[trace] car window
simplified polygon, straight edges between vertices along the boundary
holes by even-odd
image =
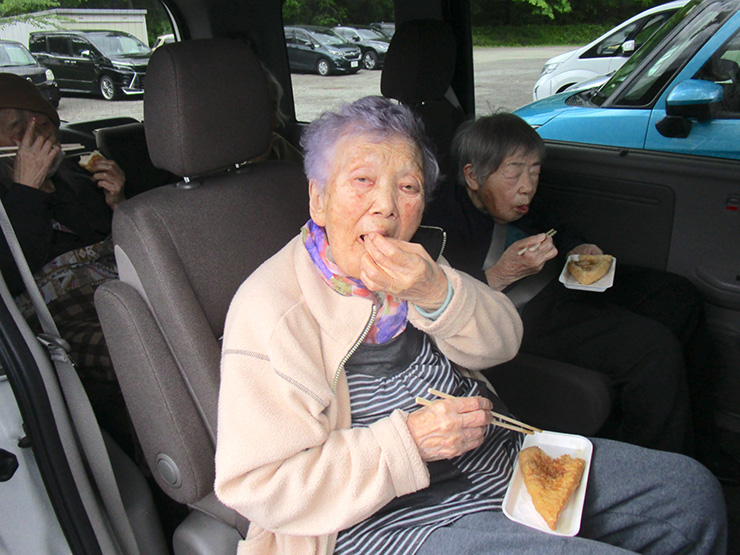
[[[635,49],[640,48],[656,31],[675,12],[672,11],[654,15],[647,20],[642,28],[637,33],[634,38],[635,42]]]
[[[625,91],[613,103],[620,106],[647,106],[659,95],[672,78],[683,66],[716,31],[728,15],[728,11],[722,11],[721,2],[711,6],[695,20],[693,25],[685,27],[650,67],[642,71],[629,89]]]
[[[115,56],[135,54],[145,54],[150,52],[150,48],[134,37],[125,35],[110,33],[90,34],[90,39],[101,51],[105,56]]]
[[[699,2],[694,0],[676,13],[648,39],[644,47],[637,50],[613,76],[597,91],[591,96],[590,101],[598,107],[608,103],[617,106],[644,106],[652,102],[670,78],[683,64],[708,38],[721,24],[727,16],[727,12],[723,12],[721,3],[712,4],[690,25],[684,28],[664,49],[662,53],[657,53],[656,61],[647,68],[637,80],[626,87],[622,87],[635,68],[642,64],[643,60],[656,55],[654,51],[697,6]]]
[[[5,43],[0,45],[0,66],[16,66],[33,65],[37,62],[30,53],[21,44],[15,44]]]
[[[724,90],[723,101],[711,105],[712,117],[716,119],[740,119],[740,86],[738,82],[740,78],[740,32],[738,32],[730,39],[711,57],[697,73],[693,78],[712,81],[722,86]]]
[[[57,55],[68,56],[70,52],[69,51],[67,38],[62,36],[57,37],[48,37],[48,44],[49,52]]]
[[[337,46],[342,45],[346,43],[345,39],[344,39],[331,30],[314,30],[314,37],[322,44],[328,46]]]
[[[637,28],[640,22],[633,22],[633,23],[622,28],[600,42],[594,50],[588,52],[592,55],[583,57],[605,57],[617,55],[621,50],[622,45],[632,34]]]
[[[82,39],[74,37],[69,40],[71,54],[75,57],[81,57],[85,51],[90,51],[90,43]]]
[[[313,43],[313,42],[308,35],[299,31],[295,31],[295,41],[297,45],[306,46],[310,47]]]
[[[381,32],[370,29],[358,29],[357,33],[364,39],[377,40],[379,39],[388,41],[389,37]]]

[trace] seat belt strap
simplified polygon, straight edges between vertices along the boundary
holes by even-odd
[[[4,234],[44,333],[38,336],[39,341],[46,347],[56,370],[57,376],[80,442],[107,513],[116,539],[123,553],[130,555],[136,555],[140,553],[131,524],[125,509],[102,434],[88,397],[80,380],[72,360],[68,355],[70,345],[60,337],[57,327],[34,279],[2,201],[0,201],[0,228]]]

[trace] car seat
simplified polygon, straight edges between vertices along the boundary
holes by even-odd
[[[184,178],[180,182],[149,190],[120,205],[114,213],[113,231],[120,278],[98,288],[95,300],[115,370],[145,457],[156,482],[169,497],[193,509],[174,532],[174,553],[235,553],[237,541],[245,535],[249,522],[217,500],[213,491],[221,337],[228,306],[238,287],[257,267],[294,237],[309,217],[307,184],[301,166],[277,160],[243,164],[267,150],[271,140],[272,112],[265,74],[256,56],[243,42],[233,39],[201,39],[165,45],[155,50],[148,67],[144,106],[146,138],[154,165]]]
[[[450,146],[456,130],[466,117],[461,107],[449,98],[455,98],[450,86],[455,68],[456,46],[454,34],[447,23],[440,20],[425,19],[405,21],[399,25],[391,40],[381,74],[381,94],[387,98],[395,99],[413,109],[423,121],[426,132],[435,147],[442,174],[454,180],[454,171],[450,154]]]
[[[146,190],[177,181],[179,177],[166,170],[155,167],[151,160],[146,141],[144,124],[139,122],[100,128],[95,131],[96,144],[99,151],[107,158],[113,160],[119,165],[126,175],[124,190],[126,198],[130,198]]]

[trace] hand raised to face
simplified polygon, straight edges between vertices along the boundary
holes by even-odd
[[[18,149],[14,164],[13,180],[17,183],[38,189],[44,188],[50,170],[60,154],[61,148],[54,133],[48,133],[46,122],[39,120],[42,118],[49,119],[44,116],[31,116],[25,128],[21,140],[17,141]]]
[[[437,263],[433,260],[422,246],[418,244],[385,237],[377,233],[371,233],[364,238],[366,253],[362,256],[360,279],[371,291],[382,291],[417,305],[426,310],[433,311],[443,305],[447,295],[447,277]]]

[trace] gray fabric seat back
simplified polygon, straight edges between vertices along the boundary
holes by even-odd
[[[154,165],[189,179],[142,193],[117,207],[112,226],[121,280],[102,285],[95,294],[97,306],[116,372],[149,467],[161,488],[174,500],[199,507],[238,528],[245,523],[212,503],[221,336],[229,304],[239,285],[263,262],[293,238],[308,218],[308,188],[301,167],[276,160],[235,166],[262,153],[270,145],[271,109],[264,73],[256,56],[241,41],[216,39],[166,45],[156,50],[149,64],[145,102],[146,138]],[[202,67],[209,67],[209,81],[202,80]]]
[[[394,99],[412,108],[422,120],[427,134],[435,146],[438,161],[443,175],[454,178],[453,171],[454,167],[450,154],[451,142],[457,128],[466,118],[462,109],[449,100],[456,56],[456,44],[453,32],[447,23],[440,20],[425,19],[405,21],[399,25],[391,40],[381,74],[381,95]]]

